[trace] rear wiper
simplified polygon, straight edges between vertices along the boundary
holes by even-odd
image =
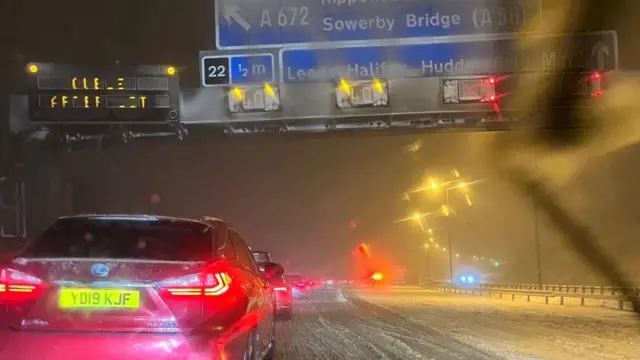
[[[613,260],[601,250],[592,232],[560,205],[559,197],[555,194],[529,171],[523,168],[507,168],[508,175],[516,187],[533,200],[539,210],[546,214],[550,222],[563,232],[571,246],[582,258],[608,278],[610,282],[622,290],[624,299],[632,303],[634,312],[640,315],[640,302],[638,296],[632,289],[633,285],[624,277],[623,273]],[[571,89],[566,86],[554,86],[548,91],[542,118],[546,122],[536,138],[545,144],[564,148],[581,146],[587,142],[589,132],[584,130],[593,125],[576,106],[566,106],[576,101],[570,95],[577,92],[579,84],[568,77],[573,76],[566,72],[561,72],[556,84],[568,84],[577,88]],[[581,0],[579,1],[570,1],[572,10],[580,13],[567,19],[574,22],[565,26],[566,32],[597,29],[604,30],[606,19],[623,15],[625,1],[609,2],[604,7],[601,0]],[[578,41],[584,41],[579,37],[568,37],[565,52],[572,54],[584,48]],[[559,1],[556,5],[567,5]],[[554,6],[548,1],[544,4]]]

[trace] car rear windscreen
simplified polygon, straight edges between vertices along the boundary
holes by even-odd
[[[27,257],[50,257],[143,259],[174,261],[200,261],[209,259],[213,256],[214,236],[209,227],[203,224],[186,220],[147,218],[87,217],[72,217],[58,220],[40,236],[36,238],[29,244],[21,255]]]
[[[253,255],[256,262],[269,262],[271,261],[271,257],[269,253],[267,252],[253,252]]]
[[[301,275],[285,275],[284,277],[286,282],[290,283],[299,282],[303,280]]]

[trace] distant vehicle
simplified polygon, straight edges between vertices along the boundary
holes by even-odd
[[[298,274],[285,274],[284,277],[285,282],[291,286],[292,290],[292,294],[294,298],[300,298],[308,296],[308,284],[302,276]]]
[[[336,284],[336,281],[332,279],[328,279],[323,281],[323,286],[326,288],[334,288]]]
[[[59,218],[41,235],[34,239],[14,257],[0,264],[0,358],[5,359],[64,359],[94,357],[98,359],[131,359],[206,358],[253,359],[265,354],[272,359],[275,349],[275,294],[265,279],[281,276],[283,267],[273,263],[265,264],[265,275],[260,273],[247,246],[241,237],[229,224],[216,218],[191,219],[137,215],[79,215]]]
[[[271,279],[269,281],[274,288],[276,299],[276,305],[277,313],[281,318],[288,319],[292,318],[293,312],[293,302],[292,287],[284,281],[283,276],[279,276]],[[252,252],[255,260],[261,270],[264,270],[265,264],[268,264],[272,262],[272,258],[270,253],[266,251],[254,250]]]

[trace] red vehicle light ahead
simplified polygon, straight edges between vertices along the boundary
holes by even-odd
[[[381,281],[384,279],[384,275],[382,273],[378,272],[375,272],[371,277],[372,280],[380,282]]]
[[[44,290],[45,286],[44,282],[40,279],[34,276],[22,272],[7,268],[2,268],[0,271],[0,300],[13,301],[28,300],[36,297]]]
[[[216,272],[214,273],[205,273],[189,275],[177,278],[164,280],[157,283],[158,286],[164,290],[162,295],[177,296],[181,297],[188,296],[218,296],[223,294],[228,291],[231,283],[231,279],[227,273],[223,272]]]

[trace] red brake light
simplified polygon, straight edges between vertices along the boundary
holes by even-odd
[[[20,299],[32,297],[40,291],[44,286],[44,282],[40,279],[36,277],[13,269],[4,268],[0,270],[0,298],[15,299]]]
[[[220,271],[215,273],[208,273],[194,274],[176,278],[168,279],[157,283],[158,286],[163,289],[166,294],[177,296],[218,296],[223,294],[228,291],[231,283],[231,277],[226,273]]]
[[[601,74],[597,72],[596,72],[589,74],[589,84],[591,93],[593,97],[600,97],[602,94],[602,87],[603,85],[601,80],[602,78]]]

